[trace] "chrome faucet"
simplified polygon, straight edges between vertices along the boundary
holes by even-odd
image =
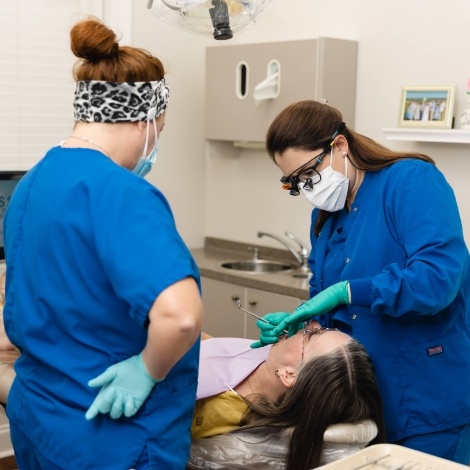
[[[300,265],[300,269],[307,271],[309,270],[308,263],[308,252],[307,248],[303,245],[301,241],[290,232],[286,231],[284,234],[298,244],[300,250],[298,251],[287,241],[273,234],[265,232],[258,232],[257,235],[260,238],[266,236],[274,239],[283,245],[293,255]]]

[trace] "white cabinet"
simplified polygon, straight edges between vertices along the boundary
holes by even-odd
[[[255,339],[259,338],[259,331],[256,324],[257,319],[245,313],[236,306],[239,299],[244,308],[260,316],[273,312],[281,311],[292,312],[302,301],[297,298],[242,286],[202,277],[202,295],[204,307],[204,314],[203,331],[215,337],[237,337]]]
[[[302,301],[300,299],[283,295],[251,288],[246,288],[245,295],[246,293],[245,303],[243,307],[252,312],[260,316],[264,316],[265,314],[279,311],[290,312],[294,311]],[[248,314],[245,314],[246,320],[246,326],[245,330],[247,338],[257,339],[259,336],[259,330],[256,326],[256,319]]]
[[[0,404],[0,459],[10,456],[14,455],[13,447],[10,440],[9,423],[4,408]]]
[[[211,140],[253,142],[264,142],[266,133],[271,122],[280,111],[295,101],[310,99],[319,101],[324,98],[331,105],[339,109],[349,127],[354,127],[356,84],[357,41],[328,38],[313,39],[239,45],[210,46],[206,51],[205,126],[205,138]],[[273,70],[279,73],[279,81],[273,86],[272,93],[273,97],[256,103],[253,94],[255,87],[267,79]]]

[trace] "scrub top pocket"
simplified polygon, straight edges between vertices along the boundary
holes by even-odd
[[[402,415],[399,419],[409,431],[408,435],[439,431],[467,423],[467,404],[470,400],[470,376],[464,372],[468,369],[469,358],[467,352],[470,346],[470,341],[466,331],[461,333],[411,348],[404,349],[395,353],[394,365],[406,363],[405,367],[395,367],[390,373],[396,374],[400,388],[391,392],[402,396],[400,400]],[[435,421],[435,415],[445,417],[437,427]],[[449,397],[453,397],[451,406],[449,406]]]

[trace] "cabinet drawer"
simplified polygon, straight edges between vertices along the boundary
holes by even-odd
[[[302,301],[297,298],[246,287],[212,279],[201,277],[202,295],[204,307],[203,331],[215,337],[235,337],[255,339],[259,338],[259,331],[256,325],[256,319],[239,309],[237,305],[238,299],[244,308],[260,316],[273,312],[281,311],[292,312]]]
[[[268,313],[277,312],[293,312],[301,302],[299,299],[292,297],[268,292],[255,289],[247,288],[247,302],[246,309],[262,317]],[[259,330],[256,325],[256,319],[247,316],[246,333],[246,338],[259,339]]]

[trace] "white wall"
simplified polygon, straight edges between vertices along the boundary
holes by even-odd
[[[191,247],[202,246],[204,236],[212,236],[251,243],[257,242],[256,231],[263,230],[281,234],[288,229],[307,242],[310,207],[300,198],[293,198],[280,190],[279,181],[280,173],[263,151],[241,151],[236,158],[228,156],[211,145],[206,152],[203,136],[204,76],[204,55],[206,46],[314,38],[322,36],[358,40],[359,48],[355,129],[394,149],[406,149],[427,153],[435,159],[456,192],[467,239],[470,235],[470,193],[468,182],[470,171],[470,145],[407,143],[385,140],[382,128],[397,125],[402,86],[457,85],[455,113],[456,122],[466,103],[465,85],[470,74],[468,46],[465,36],[470,20],[470,5],[468,0],[381,0],[362,0],[355,2],[348,0],[278,0],[264,12],[254,27],[221,44],[210,38],[204,38],[171,28],[145,10],[145,0],[133,1],[133,43],[150,50],[165,61],[170,71],[168,78],[171,88],[170,105],[157,168],[150,178],[170,199],[180,232]]]
[[[167,197],[173,210],[179,231],[190,247],[202,246],[204,241],[206,212],[205,203],[205,189],[206,185],[203,128],[204,98],[203,94],[204,78],[205,47],[212,43],[211,38],[200,37],[174,29],[156,18],[147,10],[145,0],[133,0],[132,25],[132,45],[148,50],[162,61],[167,71],[166,80],[170,88],[169,106],[166,115],[166,125],[160,139],[157,162],[147,179],[158,187]]]

